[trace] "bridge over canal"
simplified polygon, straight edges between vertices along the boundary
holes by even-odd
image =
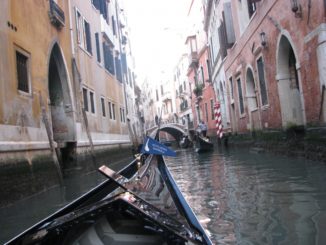
[[[168,124],[164,124],[160,125],[160,131],[166,132],[168,133],[176,139],[176,141],[180,141],[183,135],[188,135],[188,131],[184,125],[176,123],[166,123]],[[147,135],[151,136],[152,134],[158,130],[158,126],[155,126],[146,130]]]

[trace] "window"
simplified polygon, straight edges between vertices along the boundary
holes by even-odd
[[[242,90],[240,77],[237,81],[238,89],[239,100],[239,104],[240,114],[244,114],[244,104]]]
[[[214,103],[213,99],[210,100],[211,108],[211,119],[214,120],[215,118],[214,107]]]
[[[91,90],[90,92],[90,97],[91,109],[91,113],[95,113],[95,107],[94,94]]]
[[[261,98],[261,102],[263,106],[268,104],[267,91],[265,79],[264,68],[264,64],[261,56],[257,61],[258,74],[259,80],[260,90]]]
[[[97,10],[99,10],[102,15],[103,15],[104,19],[107,19],[107,1],[105,0],[92,0],[92,3]]]
[[[121,62],[119,58],[117,57],[115,57],[115,61],[116,75],[118,81],[122,82],[122,75]]]
[[[112,16],[112,25],[113,35],[117,36],[116,35],[116,24],[114,16]]]
[[[106,117],[105,102],[104,98],[101,98],[101,102],[102,112],[103,117]]]
[[[112,103],[112,119],[115,120],[116,120],[115,113],[115,105],[116,104]]]
[[[90,26],[88,22],[85,19],[84,21],[85,39],[86,43],[85,41],[85,46],[84,46],[88,52],[88,53],[92,54],[91,36]]]
[[[84,109],[85,111],[89,111],[88,104],[88,92],[86,88],[83,88],[83,103]]]
[[[115,75],[114,59],[112,50],[108,43],[104,42],[103,43],[103,47],[104,63],[105,69],[113,75]]]
[[[113,118],[112,115],[112,103],[110,102],[108,102],[109,112],[109,118],[112,119]]]
[[[122,108],[120,108],[120,118],[121,122],[125,122],[125,116],[124,109]]]
[[[207,68],[207,73],[209,77],[209,81],[211,82],[211,71],[210,66],[210,62],[207,58],[206,62]]]
[[[78,44],[90,54],[92,54],[91,35],[90,25],[80,13],[76,8],[76,22],[77,36],[77,40]]]
[[[205,87],[205,83],[204,70],[202,65],[200,69],[201,71],[202,83]]]
[[[249,18],[253,17],[252,16],[256,11],[256,2],[259,2],[256,0],[248,0],[248,10]]]
[[[83,42],[83,37],[82,33],[84,32],[82,32],[83,26],[83,19],[79,11],[76,8],[76,19],[77,39],[78,44],[80,44],[80,46]]]
[[[114,119],[116,119],[115,114],[115,104],[112,102],[108,102],[109,110],[109,115],[110,119],[116,120]]]
[[[206,122],[208,122],[208,106],[206,102],[205,104],[205,110]]]
[[[124,74],[127,74],[128,68],[127,60],[127,56],[126,53],[121,53],[121,62],[122,70]]]
[[[234,98],[233,83],[232,77],[229,78],[230,85],[231,99],[232,101]]]
[[[25,55],[18,51],[16,51],[16,64],[17,74],[18,86],[18,90],[28,93],[30,92],[29,85],[29,81],[28,66],[29,58]]]
[[[100,48],[99,37],[99,33],[95,33],[96,49],[97,56],[97,60],[100,64],[101,62],[101,55]]]

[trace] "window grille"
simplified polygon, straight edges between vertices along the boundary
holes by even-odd
[[[28,57],[17,51],[16,52],[16,62],[18,85],[18,90],[28,93],[29,93],[29,89],[28,72]]]

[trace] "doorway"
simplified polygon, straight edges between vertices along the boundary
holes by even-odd
[[[299,77],[298,71],[296,67],[297,61],[293,48],[286,36],[282,35],[279,43],[277,65],[277,71],[278,91],[280,100],[282,121],[282,125],[284,128],[288,128],[292,126],[303,125],[304,123],[304,115],[302,103],[301,92]]]
[[[76,146],[74,118],[69,86],[68,85],[68,79],[66,67],[63,58],[60,48],[56,43],[52,49],[50,56],[49,62],[48,83],[50,106],[51,118],[52,125],[53,139],[57,144],[61,151],[62,159],[71,158],[75,158],[70,154],[75,154],[75,147],[71,146]]]

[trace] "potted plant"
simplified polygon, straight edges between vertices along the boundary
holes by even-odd
[[[196,84],[196,85],[193,91],[194,93],[197,97],[202,95],[203,88],[203,84]]]

